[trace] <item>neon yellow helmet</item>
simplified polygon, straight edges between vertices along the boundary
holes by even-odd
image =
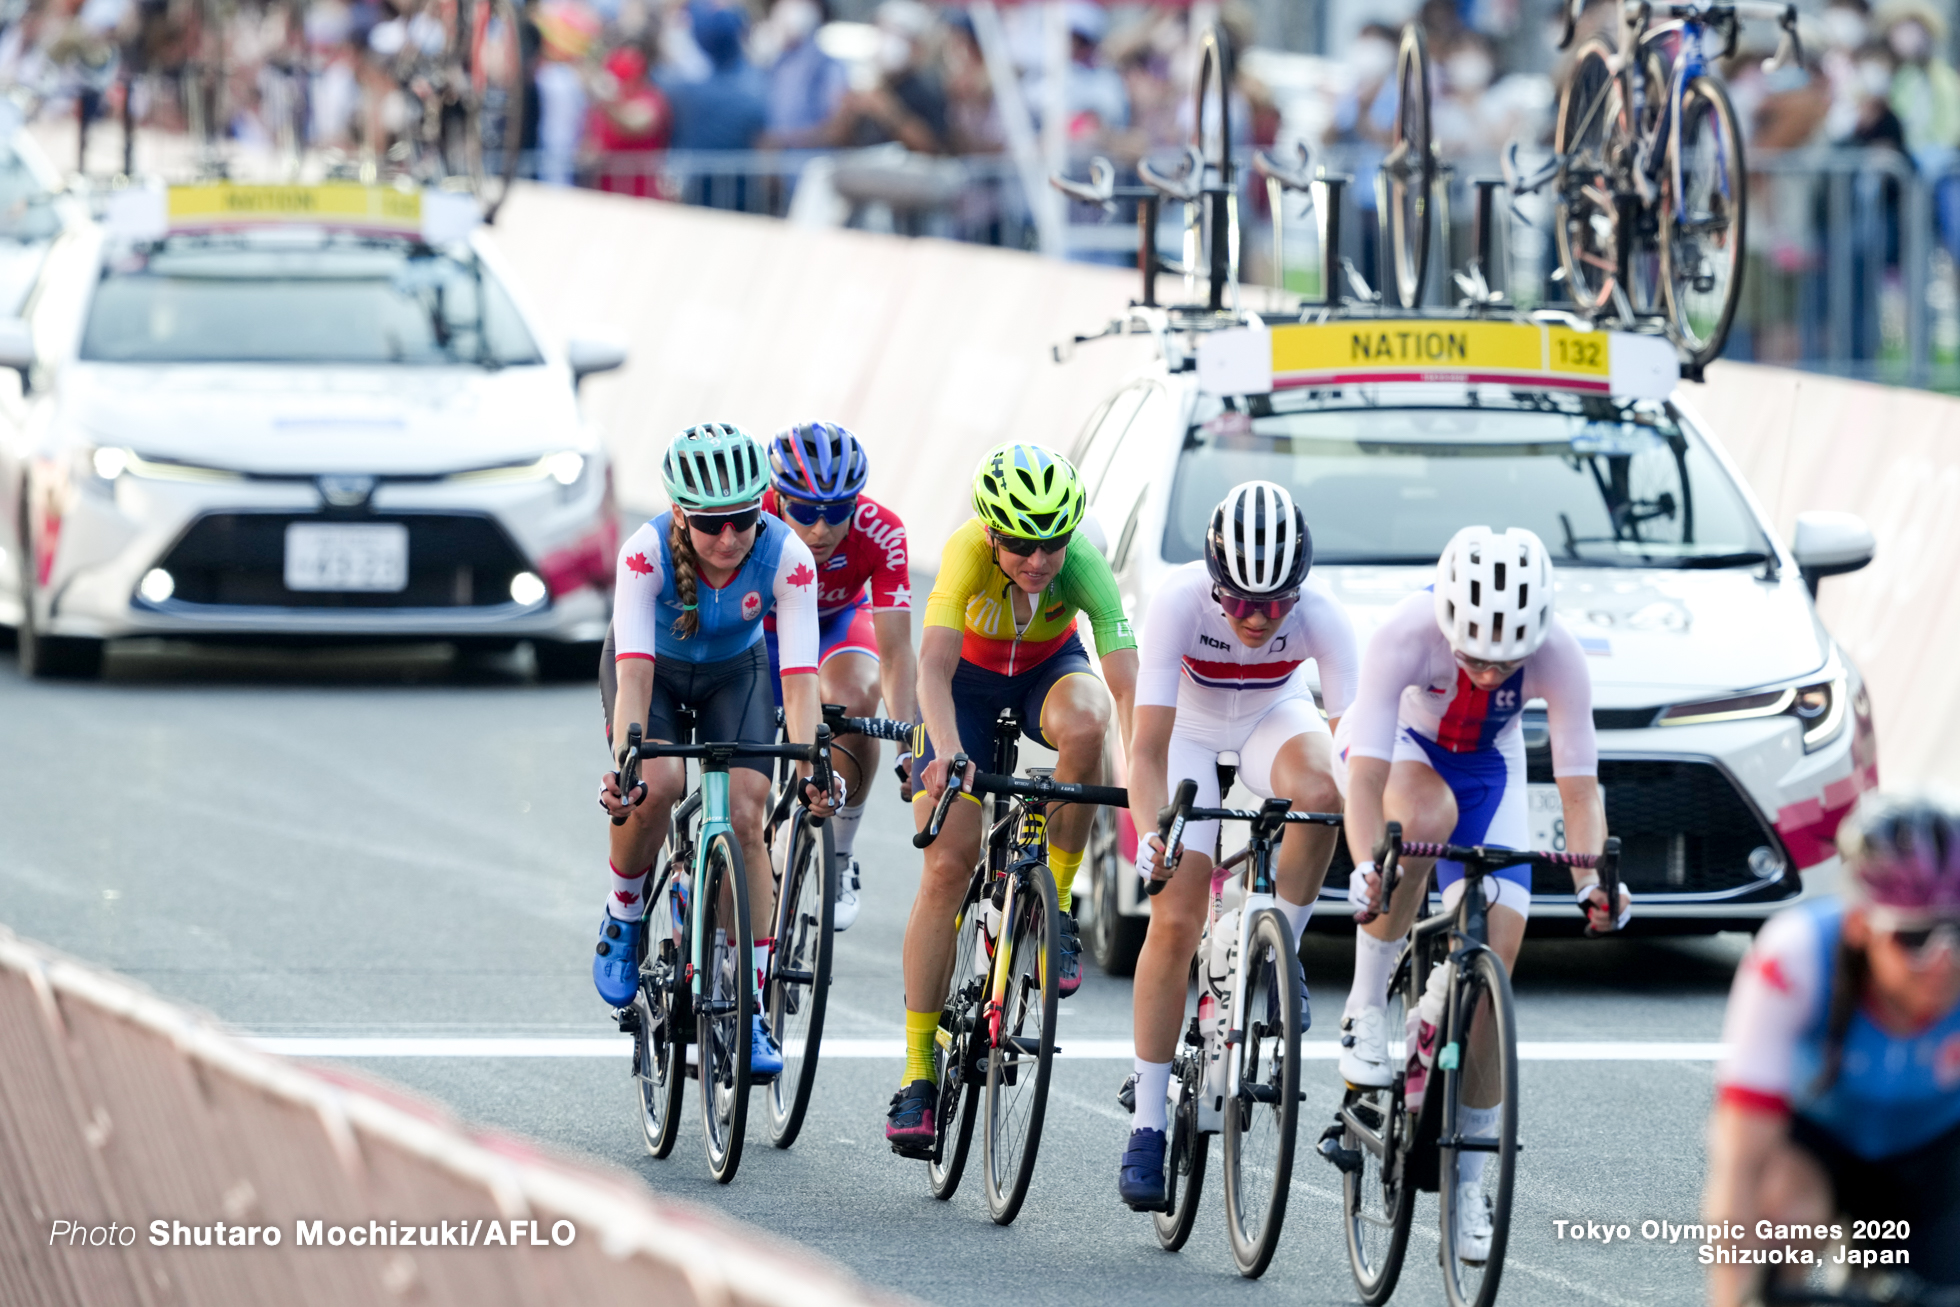
[[[977,517],[999,534],[1037,540],[1051,539],[1075,530],[1084,514],[1087,501],[1076,470],[1066,459],[1042,446],[1029,443],[1007,443],[996,448],[983,458],[973,478],[972,502]]]

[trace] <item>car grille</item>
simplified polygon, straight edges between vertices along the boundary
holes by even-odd
[[[344,519],[312,514],[238,513],[208,515],[197,519],[158,565],[173,575],[175,601],[194,604],[296,608],[470,608],[510,603],[510,580],[529,565],[501,527],[490,518],[473,515],[429,514],[376,514]],[[288,590],[284,583],[285,531],[291,523],[336,520],[403,524],[408,530],[408,584],[400,592],[329,592]]]
[[[1600,759],[1599,778],[1605,794],[1609,832],[1622,840],[1622,881],[1634,894],[1717,895],[1755,883],[1760,877],[1749,865],[1752,851],[1765,846],[1780,859],[1785,851],[1723,771],[1703,761]],[[1558,867],[1536,867],[1533,872],[1533,893],[1571,901],[1571,872]],[[1345,888],[1352,865],[1344,840],[1339,842],[1326,884],[1332,888]],[[1533,783],[1552,783],[1549,751],[1537,748],[1528,752],[1528,780]],[[1781,898],[1794,891],[1794,880],[1764,891],[1763,898]]]

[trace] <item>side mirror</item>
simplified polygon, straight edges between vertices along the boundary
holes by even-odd
[[[24,375],[33,367],[36,361],[31,328],[23,318],[0,318],[0,368],[11,368]]]
[[[1107,559],[1110,555],[1111,543],[1106,529],[1095,507],[1088,507],[1076,531],[1076,535],[1087,542]]]
[[[581,384],[587,376],[619,369],[627,362],[628,352],[623,342],[603,337],[572,337],[567,340],[565,351],[567,361],[572,371],[575,385]]]
[[[1820,580],[1824,577],[1854,572],[1871,563],[1876,551],[1876,541],[1865,520],[1854,514],[1832,511],[1816,511],[1799,514],[1791,548],[1810,594],[1815,598]]]

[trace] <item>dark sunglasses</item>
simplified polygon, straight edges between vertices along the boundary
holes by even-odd
[[[1244,620],[1263,614],[1271,621],[1278,622],[1293,610],[1299,601],[1298,593],[1267,599],[1244,599],[1229,594],[1219,589],[1214,589],[1214,597],[1227,615],[1235,619]]]
[[[1062,554],[1066,550],[1073,533],[1069,532],[1052,538],[1041,540],[995,534],[992,539],[998,547],[1017,557],[1028,557],[1038,551],[1054,556]]]
[[[724,514],[687,514],[688,525],[694,530],[711,537],[719,536],[723,530],[731,528],[739,534],[755,528],[762,512],[758,505]]]
[[[815,526],[820,520],[831,525],[840,525],[850,520],[856,510],[857,502],[855,497],[848,500],[821,504],[779,494],[779,503],[786,515],[796,523],[806,526]]]
[[[1949,920],[1923,924],[1917,922],[1907,925],[1888,925],[1880,920],[1874,920],[1874,926],[1890,937],[1894,944],[1908,954],[1913,964],[1922,966],[1929,962],[1933,953],[1939,949],[1960,950],[1960,924]]]

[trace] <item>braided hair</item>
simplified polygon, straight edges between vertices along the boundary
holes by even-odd
[[[697,578],[700,561],[692,546],[689,528],[680,514],[671,514],[669,524],[669,542],[673,563],[673,578],[675,594],[682,611],[670,630],[677,638],[688,639],[699,629]]]

